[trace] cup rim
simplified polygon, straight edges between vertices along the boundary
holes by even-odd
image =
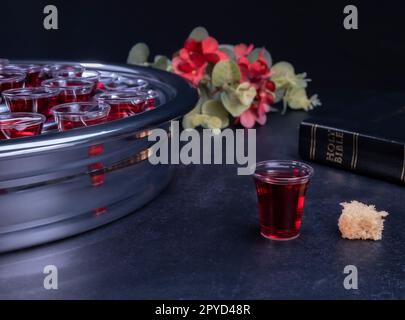
[[[38,72],[42,71],[42,66],[37,64],[23,64],[25,63],[20,64],[16,63],[10,64],[11,63],[4,65],[4,68],[2,68],[6,70],[8,69],[12,71],[15,70],[15,71],[28,73],[34,71],[34,72]]]
[[[261,181],[273,184],[291,184],[303,182],[310,179],[314,173],[314,169],[309,165],[305,163],[299,161],[293,160],[267,160],[256,163],[255,170],[253,176]],[[283,165],[287,165],[293,167],[299,168],[303,168],[308,171],[304,176],[296,177],[275,177],[270,175],[266,177],[261,176],[257,173],[260,168],[267,168],[270,164],[270,166]]]
[[[65,90],[77,90],[86,88],[87,89],[92,89],[94,85],[94,82],[80,78],[51,78],[53,79],[48,79],[41,82],[41,86],[47,87],[50,88],[59,88]],[[81,82],[84,84],[78,85],[69,86],[67,85],[60,85],[55,87],[50,85],[49,84],[53,82],[57,82],[60,81],[66,81],[64,82],[72,81]]]
[[[31,97],[35,98],[39,98],[44,97],[42,98],[51,97],[57,95],[60,93],[60,89],[56,87],[27,87],[23,88],[19,88],[9,89],[2,92],[2,93],[5,98],[18,99],[25,99]],[[38,91],[40,90],[49,91],[47,92],[36,93],[35,91]]]
[[[12,119],[14,118],[29,117],[33,118],[34,116],[38,118],[37,119],[33,119],[30,121],[30,125],[42,124],[46,122],[46,117],[43,115],[39,113],[27,112],[11,112],[7,113],[0,113],[0,126],[2,126],[1,122],[4,120]],[[13,126],[13,125],[9,125],[8,127],[14,127]],[[3,129],[7,127],[8,126],[4,126]],[[8,117],[9,118],[5,118],[3,117]]]
[[[142,82],[142,84],[131,86],[133,87],[129,86],[122,88],[115,88],[110,86],[110,84],[115,82],[120,79],[119,78],[118,76],[118,79],[112,78],[104,83],[105,88],[110,91],[114,91],[130,89],[134,90],[136,89],[138,90],[145,89],[149,86],[149,82],[148,81],[141,78],[140,78],[130,79],[132,78],[123,79],[123,83],[126,84],[125,81],[132,82]]]
[[[60,63],[54,63],[56,64],[47,64],[43,66],[43,69],[47,72],[51,72],[51,73],[56,70],[53,70],[53,69],[59,66],[60,67],[70,67],[77,68],[78,73],[79,72],[83,72],[85,69],[86,68],[79,64]]]
[[[93,101],[88,101],[90,102],[71,102],[57,105],[51,108],[51,113],[56,116],[88,116],[102,114],[104,113],[108,114],[110,110],[110,106],[107,104],[103,103],[101,104],[97,102]],[[57,109],[69,107],[71,105],[91,105],[95,106],[102,107],[101,109],[92,111],[72,112],[65,112],[57,111]]]
[[[7,74],[12,76],[8,78],[1,78],[0,76],[0,83],[4,83],[16,81],[24,81],[26,77],[26,73],[9,70],[4,69],[0,69],[0,75],[3,74]]]
[[[130,102],[134,100],[135,99],[139,100],[139,102],[145,102],[147,99],[147,95],[140,95],[138,92],[134,91],[107,91],[109,92],[104,92],[97,95],[95,97],[96,100],[99,101],[106,103],[112,103],[117,101],[120,102]],[[127,95],[123,97],[104,97],[102,96],[119,95],[125,95],[123,94]]]
[[[73,76],[65,75],[61,75],[58,73],[66,72],[68,71],[60,70],[54,73],[53,72],[54,79],[73,79],[93,81],[98,81],[100,78],[100,72],[93,70],[84,70],[83,73],[89,72],[90,73],[94,73],[94,75],[88,76],[79,76],[75,75]]]

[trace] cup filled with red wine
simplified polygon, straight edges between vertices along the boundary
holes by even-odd
[[[15,113],[0,113],[0,140],[13,139],[17,138],[30,137],[38,135],[41,133],[43,125],[46,120],[45,116],[37,113],[27,113],[17,112]]]
[[[273,240],[291,240],[299,236],[303,214],[306,194],[313,171],[312,167],[304,163],[290,160],[270,160],[257,163],[254,177],[258,201],[258,206],[261,236]]]
[[[54,128],[58,131],[64,131],[86,127],[137,115],[137,114],[154,109],[159,101],[158,94],[150,86],[149,82],[141,78],[128,78],[123,75],[111,72],[87,69],[80,64],[59,63],[51,64],[14,63],[4,58],[0,58],[0,114],[3,122],[8,119],[7,126],[1,139],[12,139],[38,135],[49,131],[49,128]],[[34,117],[45,119],[31,133],[31,123],[28,119]],[[18,128],[22,127],[21,123],[30,124],[23,130],[26,134],[14,130],[11,125],[12,121],[19,123]],[[24,121],[15,119],[18,114],[25,114]]]

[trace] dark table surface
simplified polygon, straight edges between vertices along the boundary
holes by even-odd
[[[334,299],[388,299],[405,298],[405,221],[403,212],[405,189],[397,185],[319,165],[314,164],[315,174],[307,197],[301,235],[298,239],[287,242],[272,242],[259,236],[254,185],[251,177],[236,175],[236,165],[204,165],[178,166],[174,179],[166,190],[156,199],[140,210],[111,224],[75,237],[49,244],[0,256],[0,298],[5,299],[188,299]],[[339,203],[354,199],[371,204],[389,212],[382,242],[342,240],[336,224],[341,210]],[[269,123],[257,130],[257,159],[299,159],[297,152],[298,123],[308,115],[303,112],[290,112],[284,116],[272,114]],[[43,268],[47,265],[58,266],[59,290],[45,290]],[[358,268],[359,290],[345,290],[343,284],[345,275],[343,271],[346,265],[354,265]],[[340,93],[328,94],[329,104],[345,101]]]

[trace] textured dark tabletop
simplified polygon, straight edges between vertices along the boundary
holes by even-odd
[[[405,298],[405,214],[404,209],[405,189],[397,185],[314,164],[315,174],[307,197],[301,235],[298,239],[288,242],[272,242],[261,237],[258,232],[255,190],[251,176],[236,176],[236,166],[207,165],[179,166],[169,187],[156,199],[140,210],[122,219],[103,227],[72,238],[34,248],[6,254],[0,256],[0,299],[7,299],[194,299],[334,299],[390,299]],[[340,213],[339,202],[354,199],[376,205],[377,209],[389,211],[382,242],[341,240],[336,223]],[[257,160],[274,159],[299,159],[297,152],[298,125],[307,115],[302,112],[289,112],[286,116],[274,115],[265,127],[258,128]],[[45,290],[43,286],[43,268],[47,265],[56,265],[59,271],[59,290]],[[354,265],[358,268],[359,290],[346,290],[343,286],[345,265]],[[345,100],[340,95],[330,96],[324,103],[337,103]]]

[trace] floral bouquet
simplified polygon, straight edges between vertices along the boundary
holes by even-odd
[[[145,43],[137,43],[130,51],[127,62],[130,64],[145,65],[174,72],[188,80],[198,89],[200,98],[195,108],[183,118],[183,128],[194,128],[199,126],[212,129],[220,129],[228,127],[231,123],[239,123],[246,128],[251,128],[258,124],[265,125],[268,113],[279,111],[271,106],[279,101],[283,104],[282,113],[286,113],[287,108],[309,110],[316,106],[321,105],[317,95],[307,96],[306,89],[309,81],[306,73],[296,74],[293,66],[287,62],[279,62],[273,65],[272,58],[269,52],[264,48],[256,48],[252,45],[241,44],[237,45],[221,45],[202,27],[196,27],[185,42],[184,47],[174,54],[172,59],[159,55],[155,57],[153,62],[148,62],[149,49]]]

